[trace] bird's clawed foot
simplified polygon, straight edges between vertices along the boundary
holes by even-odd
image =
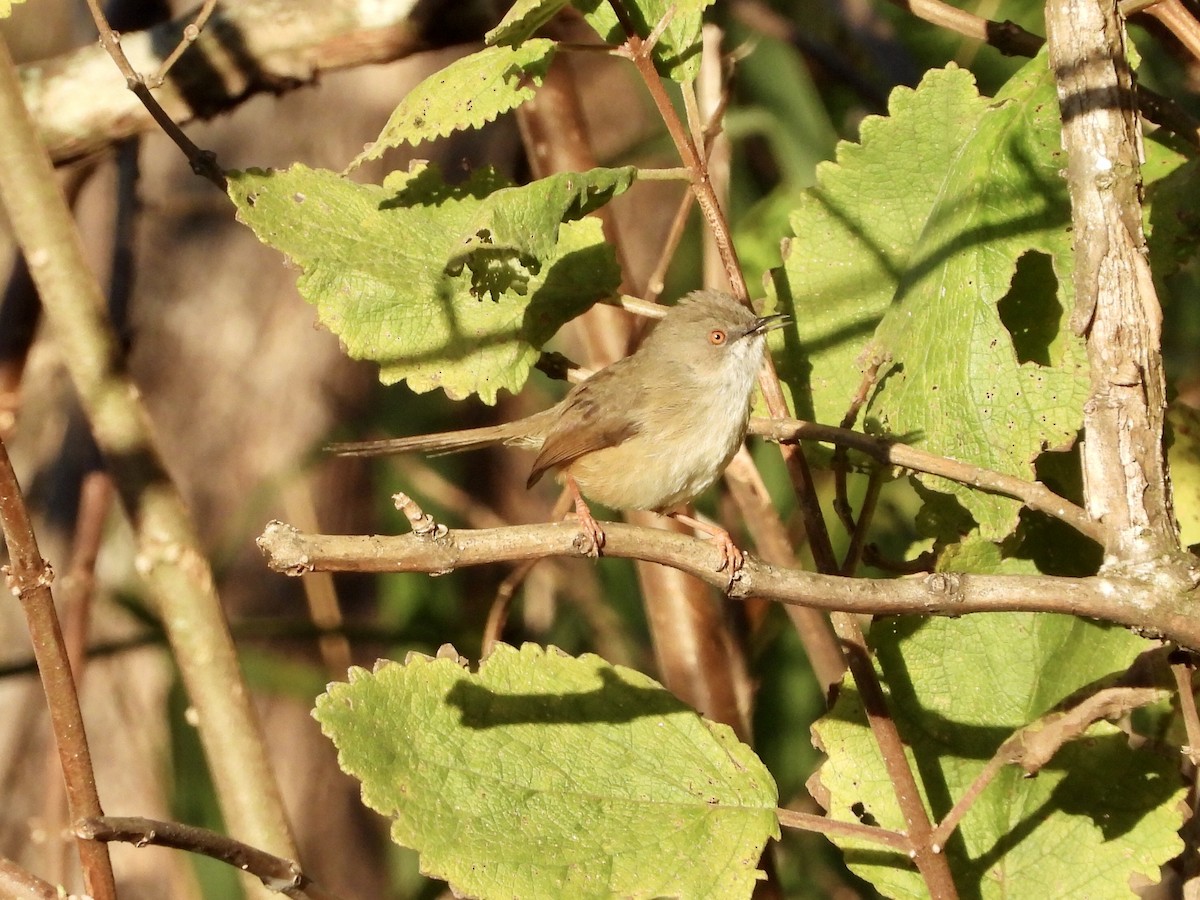
[[[605,534],[600,524],[591,513],[589,508],[573,478],[568,475],[566,479],[566,485],[572,496],[575,508],[575,515],[579,522],[582,534],[588,541],[587,555],[594,558],[599,557],[605,543]]]
[[[745,562],[745,555],[735,543],[728,531],[714,524],[702,521],[685,513],[671,512],[666,515],[712,537],[719,555],[719,564],[715,567],[715,571],[724,571],[728,573],[731,585],[737,577]]]

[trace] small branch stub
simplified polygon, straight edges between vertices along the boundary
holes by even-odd
[[[416,502],[403,492],[394,494],[392,498],[396,509],[404,514],[412,526],[413,532],[417,537],[432,540],[436,540],[446,536],[448,532],[447,527],[436,522],[430,514],[424,512]]]
[[[269,559],[269,565],[275,571],[294,576],[306,574],[313,571],[313,566],[300,532],[295,527],[277,520],[271,520],[255,543]]]

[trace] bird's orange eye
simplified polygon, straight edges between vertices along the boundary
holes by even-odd
[[[723,345],[727,339],[727,335],[725,331],[721,329],[715,329],[709,332],[708,338],[711,344],[715,346]]]

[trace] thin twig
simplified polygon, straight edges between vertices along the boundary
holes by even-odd
[[[62,771],[70,814],[73,819],[102,814],[77,693],[49,585],[53,579],[53,571],[41,556],[24,501],[4,443],[0,440],[0,520],[10,560],[4,572],[9,587],[20,602],[26,618],[43,686]],[[116,887],[107,848],[82,837],[77,843],[83,870],[84,884],[89,894],[98,900],[116,900]]]
[[[82,692],[88,663],[87,643],[94,600],[95,567],[102,541],[105,523],[113,501],[112,484],[106,472],[94,470],[84,475],[80,487],[78,509],[67,571],[61,580],[62,594],[63,639],[77,694]],[[62,780],[53,776],[54,759],[47,757],[47,788],[43,797],[44,821],[51,824],[51,834],[66,834],[71,813]],[[64,858],[68,846],[63,842]]]
[[[880,438],[858,432],[801,420],[753,419],[750,426],[750,432],[775,441],[810,440],[844,446],[861,452],[883,463],[938,476],[986,491],[1002,494],[1020,500],[1028,507],[1064,521],[1082,534],[1099,542],[1104,540],[1104,526],[1090,517],[1082,508],[1051,491],[1039,482],[1031,482],[971,464],[933,454],[901,443],[894,439]]]
[[[934,831],[934,843],[942,849],[964,817],[986,788],[1006,765],[1019,764],[1030,776],[1040,771],[1066,743],[1082,738],[1090,727],[1099,720],[1117,718],[1135,709],[1165,699],[1166,691],[1154,688],[1111,687],[1103,689],[1085,699],[1069,710],[1052,712],[1019,729],[1003,743]]]
[[[777,819],[782,826],[826,835],[857,839],[885,846],[907,855],[911,852],[911,843],[906,835],[889,829],[838,820],[827,817],[780,808],[776,810]]]
[[[222,191],[226,191],[226,180],[223,172],[217,164],[215,154],[202,150],[194,144],[154,98],[144,78],[134,70],[120,45],[120,38],[110,26],[98,0],[86,0],[100,36],[101,44],[107,51],[125,78],[127,86],[141,102],[151,116],[163,131],[184,153],[195,173],[208,179]]]
[[[330,573],[315,573],[313,577],[302,579],[302,586],[310,619],[319,630],[318,650],[327,673],[335,679],[344,677],[352,663],[351,645],[344,632],[344,618],[337,588]],[[291,519],[317,528],[318,514],[313,498],[312,482],[309,478],[300,477],[288,480],[281,493],[282,505]]]
[[[796,568],[795,551],[784,524],[768,493],[762,476],[744,446],[725,470],[725,481],[761,556],[773,565],[789,568]],[[828,697],[830,688],[841,681],[847,668],[841,648],[826,616],[821,611],[802,606],[787,605],[785,609],[795,628],[824,696]]]
[[[914,860],[932,896],[944,900],[957,896],[945,856],[933,852],[926,839],[932,829],[913,775],[903,751],[903,744],[891,719],[858,623],[852,618],[838,616],[833,625],[846,646],[850,668],[860,689],[872,732],[879,744],[915,849]],[[666,94],[644,42],[634,30],[620,0],[609,0],[626,33],[625,49],[652,98],[684,164],[693,172],[692,186],[733,292],[742,302],[749,303],[748,288],[733,245],[731,231],[710,176],[702,150],[693,141]],[[783,446],[780,451],[796,491],[808,536],[809,546],[819,570],[828,573],[837,572],[837,562],[819,505],[815,485],[806,459],[800,449]],[[789,413],[773,361],[767,356],[758,382],[772,417],[782,418]]]
[[[689,189],[682,194],[653,270],[647,280],[646,289],[646,300],[656,301],[664,290],[666,275],[685,234],[687,224],[695,199],[693,191]]]
[[[186,26],[177,45],[163,61],[154,75],[149,81],[148,87],[153,88],[160,87],[164,82],[169,71],[188,48],[197,40],[217,5],[217,0],[205,0],[194,21]]]
[[[840,444],[836,446],[831,464],[835,479],[835,490],[834,509],[849,535],[861,535],[869,523],[855,522],[848,497],[847,486],[849,463],[846,447]],[[842,429],[852,429],[858,419],[858,415],[865,404],[872,388],[877,384],[879,369],[885,360],[873,359],[863,373],[859,386],[840,423]],[[839,570],[844,574],[852,558],[848,553]],[[861,550],[861,539],[854,560]]]
[[[131,843],[138,847],[150,845],[179,849],[213,858],[258,878],[270,890],[298,900],[339,900],[339,896],[313,882],[293,860],[276,856],[213,831],[192,826],[137,817],[100,816],[85,819],[76,826],[76,835],[94,841]]]
[[[1183,752],[1193,767],[1200,767],[1200,714],[1198,714],[1192,682],[1192,674],[1194,667],[1181,663],[1174,663],[1170,667],[1176,686],[1180,709],[1184,724],[1188,743]]]
[[[507,622],[513,599],[517,590],[540,560],[533,559],[524,561],[515,567],[503,580],[498,587],[486,620],[481,641],[481,658],[486,658],[501,639]]]
[[[1155,18],[1175,36],[1183,46],[1195,59],[1200,60],[1200,24],[1184,4],[1178,0],[1159,0],[1145,9],[1145,13]]]
[[[869,473],[867,486],[855,525],[850,535],[850,543],[844,556],[839,570],[841,575],[850,576],[856,572],[860,562],[885,478],[883,469],[875,468]]]

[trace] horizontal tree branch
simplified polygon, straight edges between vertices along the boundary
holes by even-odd
[[[754,597],[825,610],[881,615],[910,614],[958,616],[971,613],[1013,611],[1066,613],[1116,623],[1150,636],[1161,637],[1192,649],[1200,649],[1200,610],[1193,597],[1200,575],[1190,573],[1190,589],[1180,591],[1178,579],[1108,575],[1079,578],[942,573],[893,580],[849,578],[770,566],[749,555],[734,582],[716,568],[720,555],[709,541],[672,532],[617,523],[603,523],[605,535],[604,555],[657,562],[692,574],[738,599]],[[449,530],[437,536],[358,536],[305,534],[285,523],[272,521],[257,541],[273,570],[290,575],[321,571],[448,573],[463,567],[552,556],[587,557],[588,541],[574,522],[565,522],[476,530]]]
[[[449,14],[441,4],[423,4],[410,0],[378,0],[368,4],[352,0],[293,0],[285,5],[272,2],[240,2],[219,4],[200,34],[169,71],[163,85],[152,93],[176,124],[211,117],[235,108],[250,96],[263,92],[276,93],[313,81],[321,72],[391,61],[422,50],[482,34],[487,24],[479,3],[455,4],[455,34],[434,35],[431,26]],[[92,43],[75,51],[20,67],[25,102],[37,123],[41,139],[56,162],[66,162],[97,151],[121,139],[157,128],[150,114],[128,87],[125,79],[100,43]],[[134,70],[148,76],[159,70],[197,16],[193,9],[178,18],[148,30],[121,35],[121,45]]]

